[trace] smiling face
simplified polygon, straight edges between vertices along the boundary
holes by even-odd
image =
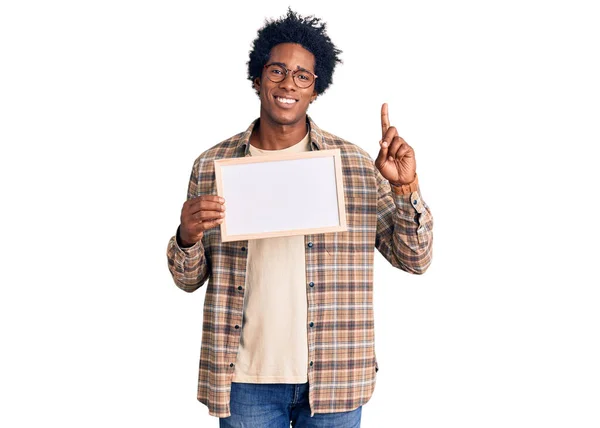
[[[254,80],[254,85],[259,93],[261,104],[261,123],[268,122],[273,125],[296,125],[303,126],[306,119],[306,113],[310,102],[317,97],[314,84],[308,88],[299,88],[294,82],[290,71],[285,79],[277,84],[266,78],[266,70],[263,70],[262,77]],[[313,54],[298,44],[290,43],[284,43],[274,46],[271,50],[267,64],[277,63],[291,70],[305,69],[315,74],[315,58]]]

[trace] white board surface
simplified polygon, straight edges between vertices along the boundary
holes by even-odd
[[[218,194],[225,199],[226,213],[225,220],[221,227],[222,241],[227,241],[315,233],[346,231],[340,152],[336,149],[292,154],[227,159],[214,161]]]

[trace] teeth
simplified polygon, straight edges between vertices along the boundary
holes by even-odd
[[[277,100],[283,103],[291,104],[296,102],[296,100],[285,98],[277,97]]]

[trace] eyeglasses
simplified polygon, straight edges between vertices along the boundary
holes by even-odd
[[[266,75],[269,80],[275,83],[279,83],[287,78],[288,72],[292,72],[292,77],[295,84],[302,89],[310,87],[318,76],[309,71],[300,69],[292,70],[286,68],[279,64],[268,64],[263,67],[266,69]]]

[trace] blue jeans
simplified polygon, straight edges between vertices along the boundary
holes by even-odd
[[[230,407],[232,416],[225,418],[220,418],[220,428],[290,428],[290,421],[293,428],[359,428],[362,407],[347,412],[331,413],[317,413],[311,418],[308,397],[308,383],[300,384],[258,384],[233,382],[231,386]]]

